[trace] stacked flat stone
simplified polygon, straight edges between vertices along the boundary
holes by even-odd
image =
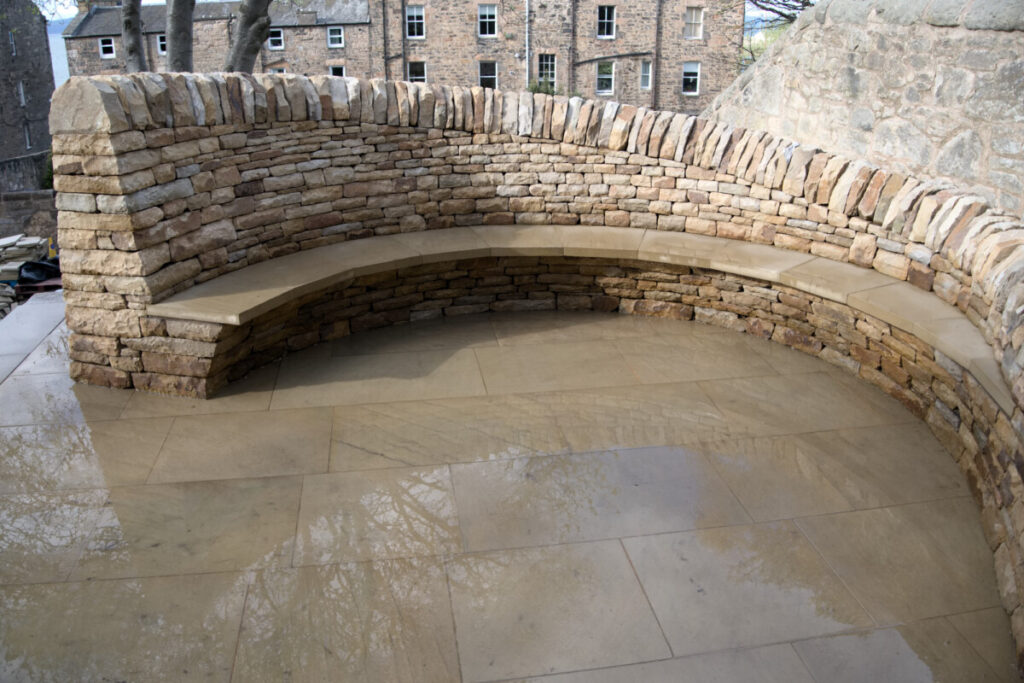
[[[783,138],[671,112],[539,94],[347,78],[225,74],[142,74],[71,79],[56,93],[50,117],[73,377],[96,384],[203,395],[224,383],[233,358],[261,359],[254,349],[298,348],[351,330],[328,321],[301,334],[285,324],[302,304],[316,321],[316,304],[305,300],[263,317],[258,328],[148,316],[146,307],[208,280],[275,257],[356,238],[466,225],[534,224],[629,227],[702,234],[769,245],[855,264],[913,284],[961,310],[991,344],[1016,405],[1006,413],[994,401],[973,395],[970,374],[876,321],[848,312],[836,313],[777,288],[768,309],[771,337],[818,355],[844,348],[863,377],[893,393],[920,396],[927,419],[964,467],[988,517],[986,527],[999,563],[1002,592],[1020,642],[1024,642],[1024,617],[1017,586],[1024,587],[1020,532],[1024,532],[1023,448],[1024,224],[991,208],[982,197],[943,182],[893,172]],[[703,297],[701,306],[681,303],[685,293],[650,288],[631,305],[620,296],[619,309],[652,313],[674,302],[708,310],[701,319],[724,324],[759,309],[747,290],[768,284],[732,284],[741,296]],[[370,299],[391,302],[391,294],[364,292]],[[410,308],[398,298],[394,310]]]
[[[45,258],[48,253],[48,240],[41,237],[28,237],[22,234],[0,238],[0,282],[17,282],[21,266],[28,261],[35,261]],[[5,284],[0,284],[0,318],[5,317],[10,311],[15,301],[14,289]]]

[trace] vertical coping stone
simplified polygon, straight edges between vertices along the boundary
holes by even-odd
[[[567,97],[563,96],[555,96],[553,99],[553,104],[549,137],[556,141],[561,141],[564,133],[566,122],[566,117],[569,101]]]
[[[530,136],[532,133],[533,119],[533,93],[526,91],[519,92],[518,103],[518,135],[523,136]]]

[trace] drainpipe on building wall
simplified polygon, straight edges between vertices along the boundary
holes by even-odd
[[[381,4],[382,8],[382,42],[383,76],[386,80],[388,76],[388,18],[387,13],[388,9],[387,0],[383,0]],[[372,61],[373,55],[371,46],[371,54],[369,55],[372,74]],[[369,32],[372,36],[372,31]]]
[[[652,100],[651,109],[658,109],[658,81],[660,74],[660,52],[662,32],[662,20],[663,0],[657,0],[656,11],[655,44],[652,62],[651,86],[652,94]]]
[[[567,87],[566,94],[571,97],[575,89],[575,64],[577,57],[576,43],[577,35],[577,4],[578,0],[572,0],[570,7],[571,14],[570,19],[571,31],[569,51],[569,58],[567,66]]]
[[[525,59],[526,63],[525,68],[525,89],[529,91],[530,85],[531,62],[530,45],[530,0],[525,0],[526,17],[525,20]]]
[[[401,43],[401,73],[397,80],[406,80],[408,72],[407,69],[407,49],[406,0],[401,0],[401,17],[402,27],[401,34],[402,38]],[[424,12],[427,10],[424,7]]]

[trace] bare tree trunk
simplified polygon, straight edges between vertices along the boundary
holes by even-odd
[[[239,6],[238,27],[224,69],[229,72],[237,72],[252,73],[256,58],[269,33],[270,23],[268,12],[271,0],[243,0]]]
[[[125,50],[126,68],[128,72],[140,72],[148,70],[143,44],[140,10],[141,0],[125,0],[122,9],[122,42]]]
[[[193,34],[192,29],[195,0],[169,0],[167,4],[167,46],[168,52],[167,59],[168,69],[173,72],[193,72]]]

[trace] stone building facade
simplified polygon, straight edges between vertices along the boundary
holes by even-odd
[[[272,35],[259,56],[256,70],[417,80],[446,85],[491,85],[504,89],[525,89],[536,83],[551,92],[612,100],[642,106],[697,113],[736,77],[743,20],[743,4],[734,0],[642,0],[626,3],[610,0],[531,0],[530,4],[498,0],[483,3],[476,0],[312,0],[301,5],[279,2],[271,7]],[[124,73],[118,0],[83,0],[79,15],[65,33],[71,75]],[[197,3],[194,27],[196,72],[220,71],[231,39],[237,3]],[[163,5],[143,6],[143,23],[150,69],[164,70],[166,60],[161,50],[165,21]]]
[[[45,19],[31,0],[4,0],[0,10],[0,160],[37,157],[51,147],[47,116],[54,83]],[[0,190],[37,189],[39,184],[33,182],[32,187],[12,187],[0,181]]]

